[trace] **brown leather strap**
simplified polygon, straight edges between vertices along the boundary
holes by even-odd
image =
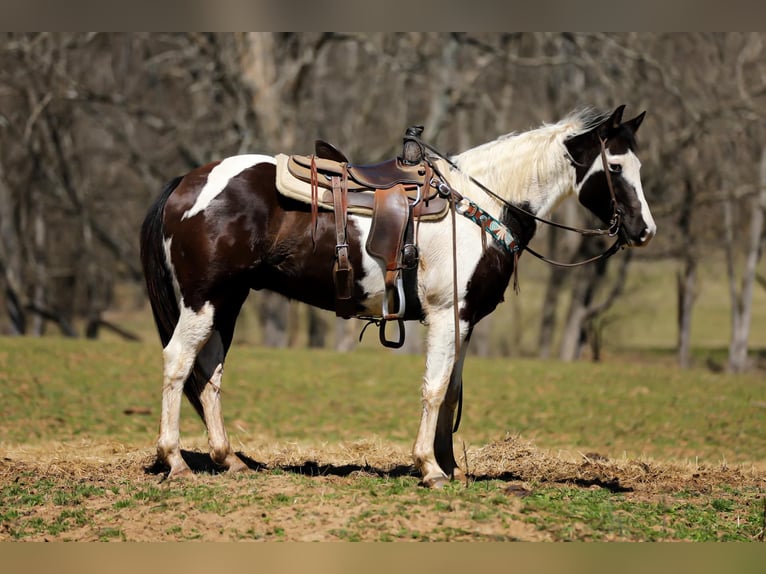
[[[459,361],[460,343],[459,318],[458,296],[457,275],[457,255],[456,214],[456,198],[451,195],[449,199],[450,205],[452,232],[452,261],[453,271],[452,275],[453,283],[453,309],[455,334],[454,338],[455,348],[455,354],[454,361]]]
[[[343,187],[341,178],[336,176],[332,178],[335,222],[336,232],[336,251],[339,269],[345,270],[349,268],[348,251],[348,246],[346,240],[346,212],[344,208],[345,203],[343,196],[345,192]]]
[[[332,182],[336,236],[336,262],[334,271],[336,284],[336,296],[339,301],[349,301],[353,295],[353,270],[351,269],[348,251],[347,233],[347,172],[344,165],[342,177],[332,176]],[[348,313],[344,306],[338,309],[339,314],[344,315]]]
[[[310,171],[311,185],[311,231],[312,243],[315,250],[316,246],[316,233],[318,218],[318,176],[315,156],[311,155],[311,167]]]

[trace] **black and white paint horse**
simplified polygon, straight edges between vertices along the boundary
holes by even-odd
[[[275,159],[266,155],[240,155],[206,165],[170,182],[151,208],[141,229],[141,256],[153,312],[164,350],[163,394],[157,460],[170,468],[169,477],[190,472],[179,445],[179,417],[183,392],[206,423],[212,461],[231,472],[247,468],[231,448],[222,417],[221,396],[222,376],[238,313],[250,290],[268,289],[316,307],[333,310],[336,303],[332,272],[336,240],[333,213],[320,211],[313,244],[310,207],[279,194],[275,185]],[[583,205],[607,223],[620,212],[618,235],[625,246],[644,246],[657,231],[642,189],[634,136],[645,114],[622,123],[623,105],[609,116],[580,111],[558,122],[523,133],[506,135],[452,157],[453,166],[441,159],[434,162],[451,187],[492,216],[523,249],[533,237],[538,222],[513,206],[544,217],[564,198],[574,194]],[[457,283],[453,291],[452,218],[421,222],[418,233],[419,259],[417,286],[419,306],[414,315],[428,326],[426,366],[422,387],[422,416],[413,449],[414,462],[425,486],[436,487],[451,479],[465,479],[453,453],[452,424],[462,385],[462,366],[472,328],[501,302],[515,267],[515,253],[503,247],[496,237],[481,240],[485,230],[467,217],[456,216]],[[354,274],[354,301],[359,316],[380,316],[384,290],[383,269],[363,249],[370,229],[370,218],[348,215],[348,241]],[[491,195],[471,182],[470,176],[498,195]],[[615,202],[607,184],[606,168],[610,171]],[[456,324],[460,351],[456,357]],[[457,300],[459,321],[452,311]]]

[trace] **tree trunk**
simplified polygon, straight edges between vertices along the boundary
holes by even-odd
[[[491,336],[493,315],[491,314],[482,319],[473,329],[471,340],[471,345],[467,352],[472,355],[482,357],[489,357],[491,354]]]
[[[571,361],[579,359],[583,345],[586,341],[584,327],[587,305],[582,301],[592,289],[592,281],[577,281],[577,287],[574,292],[567,319],[562,335],[559,358],[564,361]]]
[[[691,344],[690,346],[691,335],[692,313],[694,301],[696,297],[696,289],[697,263],[695,258],[687,258],[684,264],[683,271],[679,271],[677,278],[678,300],[678,354],[679,366],[682,368],[688,368],[691,363]]]
[[[599,283],[603,280],[606,270],[605,261],[601,261],[571,271],[573,278],[572,298],[570,304],[560,346],[560,359],[564,361],[573,361],[580,357],[583,346],[587,340],[585,329],[585,322],[588,317],[588,309],[592,302]],[[579,259],[585,259],[595,255],[595,247],[603,242],[583,237],[575,256]]]
[[[288,346],[288,335],[289,301],[279,294],[269,291],[263,291],[259,292],[258,303],[258,315],[260,320],[262,332],[262,345],[269,347],[275,347],[282,348]]]
[[[325,346],[328,328],[327,324],[322,315],[321,311],[315,307],[307,306],[308,340],[308,346],[311,348],[324,348]]]
[[[685,240],[682,244],[683,271],[679,271],[677,278],[678,310],[678,330],[677,347],[679,366],[683,368],[689,368],[691,361],[691,349],[690,344],[693,306],[696,296],[697,256],[693,249],[693,242]],[[687,178],[685,182],[685,192],[681,207],[679,222],[682,237],[691,237],[691,228],[694,200],[694,187],[692,182]]]
[[[278,148],[288,139],[288,130],[283,129],[280,92],[278,79],[275,35],[271,33],[254,33],[248,35],[249,47],[246,62],[243,66],[244,79],[251,87],[253,96],[252,107],[256,114],[259,130],[263,139]],[[290,337],[288,330],[290,311],[289,302],[282,296],[272,292],[262,291],[258,298],[258,316],[263,336],[262,341],[265,346],[276,347],[287,347]]]
[[[46,226],[39,201],[34,207],[34,246],[33,250],[34,256],[34,285],[32,299],[35,306],[39,308],[47,308],[46,293],[47,276],[46,235]],[[46,322],[40,315],[35,315],[32,324],[32,333],[35,337],[44,335]]]
[[[354,349],[357,345],[356,332],[355,328],[358,324],[357,322],[337,317],[335,321],[335,329],[336,333],[335,340],[335,350],[339,352],[348,352]]]
[[[396,352],[403,354],[413,354],[415,355],[423,353],[423,328],[419,323],[411,321],[404,322],[405,334],[405,338],[404,345],[399,349]],[[392,337],[396,337],[395,331],[390,326],[388,331]]]
[[[538,357],[545,359],[550,357],[556,326],[556,313],[559,299],[564,285],[567,278],[567,269],[555,266],[551,266],[543,302],[539,336],[538,341]],[[548,252],[552,254],[558,235],[557,228],[552,227],[547,230],[549,239],[548,244]]]
[[[15,203],[9,187],[6,182],[2,163],[0,163],[0,273],[4,282],[5,304],[8,321],[8,332],[12,335],[23,335],[26,331],[26,316],[23,308],[24,304],[21,300],[23,296],[21,284],[21,248],[19,234],[19,225],[15,215],[17,211],[14,207]]]
[[[619,254],[620,265],[608,293],[599,302],[594,298],[597,292],[607,279],[607,260],[600,260],[579,269],[574,281],[571,304],[563,334],[560,351],[560,358],[565,361],[571,361],[580,357],[583,347],[593,335],[595,329],[603,329],[604,325],[597,325],[593,322],[610,308],[622,293],[627,279],[627,272],[632,256],[632,251],[628,250]],[[596,249],[601,250],[605,248],[604,242],[583,237],[581,249],[577,251],[579,257],[587,258],[597,254]],[[602,333],[599,331],[597,341],[592,341],[596,353],[593,360],[600,358]]]
[[[757,265],[760,258],[764,225],[764,211],[766,207],[766,147],[762,152],[760,166],[760,188],[754,200],[751,211],[750,232],[744,268],[739,293],[735,284],[732,211],[731,201],[725,203],[725,216],[727,231],[727,267],[729,275],[730,292],[732,305],[732,331],[729,352],[728,368],[732,372],[738,373],[746,370],[748,366],[748,342],[751,322],[752,300]]]

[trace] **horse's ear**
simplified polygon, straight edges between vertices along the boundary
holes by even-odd
[[[614,129],[620,126],[622,119],[623,113],[626,106],[625,104],[618,106],[612,114],[607,123],[610,128]]]
[[[613,113],[604,121],[599,125],[597,131],[600,137],[605,138],[609,137],[610,133],[614,132],[621,124],[622,116],[625,108],[624,104],[617,107]]]
[[[640,126],[646,114],[646,110],[633,119],[626,121],[624,125],[630,129],[634,134]]]

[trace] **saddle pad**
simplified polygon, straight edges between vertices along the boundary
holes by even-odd
[[[294,176],[289,169],[290,156],[283,154],[275,155],[276,163],[276,188],[283,196],[311,205],[311,184]],[[348,201],[348,212],[357,215],[372,216],[375,195],[372,189],[360,189],[354,190],[349,186]],[[424,221],[443,219],[449,209],[449,204],[447,200],[437,195],[431,198],[426,202],[422,201],[414,208],[414,214]],[[332,192],[319,186],[318,193],[318,207],[328,210],[334,210]]]
[[[276,163],[276,186],[278,191],[285,196],[304,203],[311,204],[311,184],[293,176],[288,167],[290,156],[283,154],[275,155]],[[353,195],[362,197],[354,197],[352,202],[351,193],[349,197],[348,212],[360,215],[372,216],[374,201],[374,191],[354,191]],[[318,200],[319,207],[328,210],[334,210],[334,205],[331,191],[319,187]]]

